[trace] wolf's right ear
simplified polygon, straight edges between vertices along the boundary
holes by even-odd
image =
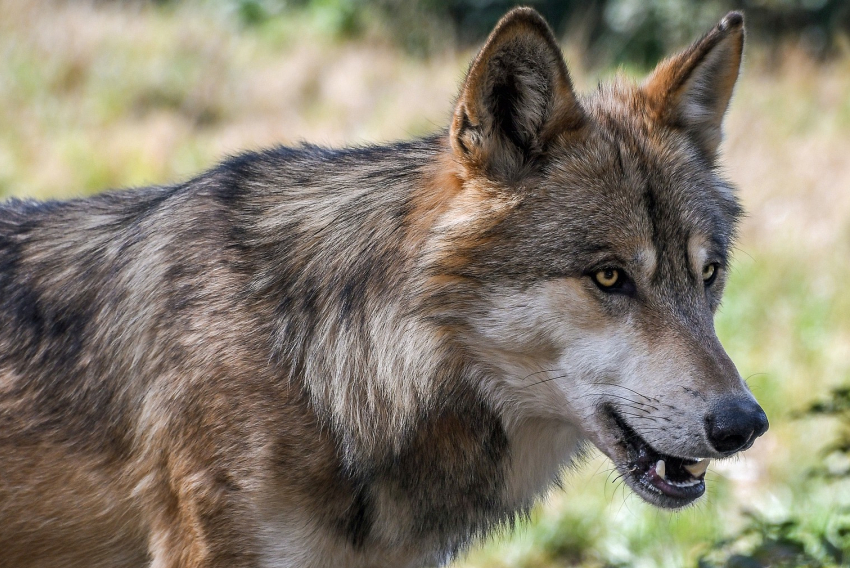
[[[520,179],[545,155],[548,145],[560,135],[579,129],[585,121],[584,114],[576,98],[562,53],[549,27],[538,13],[528,8],[516,8],[502,18],[472,64],[462,87],[454,113],[450,133],[452,149],[459,161],[466,167],[500,181],[511,182]]]

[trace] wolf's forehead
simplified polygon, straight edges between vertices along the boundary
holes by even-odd
[[[717,174],[716,168],[699,153],[684,135],[669,129],[653,128],[650,121],[631,115],[628,119],[609,116],[607,121],[598,123],[595,135],[590,137],[584,151],[586,155],[584,163],[595,163],[595,174],[600,179],[605,200],[599,201],[613,220],[623,222],[625,217],[631,217],[626,226],[650,231],[668,241],[678,236],[686,236],[696,233],[713,236],[728,245],[741,210],[730,185]]]
[[[652,274],[661,266],[681,265],[689,259],[697,265],[710,256],[725,257],[734,233],[737,204],[713,186],[720,182],[710,169],[700,164],[681,163],[683,158],[674,153],[650,155],[644,150],[639,151],[609,136],[598,136],[590,140],[587,146],[570,158],[572,163],[564,165],[552,179],[560,208],[582,237],[573,236],[583,243],[581,248],[600,258],[608,254]]]
[[[623,177],[632,180],[631,188],[620,184],[623,190],[647,194],[656,209],[656,220],[661,226],[675,223],[708,234],[727,234],[731,237],[740,212],[740,206],[730,185],[718,175],[713,159],[703,154],[685,132],[659,123],[653,118],[645,98],[636,86],[626,81],[617,80],[591,98],[591,110],[598,136],[613,148],[619,167],[626,172]]]

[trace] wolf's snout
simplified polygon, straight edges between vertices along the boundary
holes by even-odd
[[[749,448],[757,438],[766,432],[769,426],[768,420],[764,411],[755,401],[749,398],[738,398],[721,404],[706,419],[706,427],[709,441],[716,450],[724,454],[731,454]]]

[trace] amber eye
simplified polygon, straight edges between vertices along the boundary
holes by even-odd
[[[613,268],[605,268],[598,271],[594,275],[594,279],[599,286],[603,288],[610,288],[616,285],[620,279],[620,270]]]
[[[702,275],[703,280],[706,286],[712,283],[716,277],[718,270],[718,266],[715,262],[707,265],[703,268]]]

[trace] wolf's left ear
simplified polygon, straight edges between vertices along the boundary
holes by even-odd
[[[538,13],[528,8],[517,8],[508,13],[497,25],[471,66],[460,93],[453,116],[450,134],[453,152],[463,165],[500,181],[512,182],[520,179],[544,156],[550,143],[560,135],[580,128],[584,121],[584,115],[577,101],[561,51],[549,27]]]
[[[671,126],[684,129],[710,159],[714,159],[722,137],[721,129],[723,117],[729,104],[741,64],[744,41],[743,15],[737,12],[731,12],[711,31],[683,52],[660,63],[642,87],[658,120]]]

